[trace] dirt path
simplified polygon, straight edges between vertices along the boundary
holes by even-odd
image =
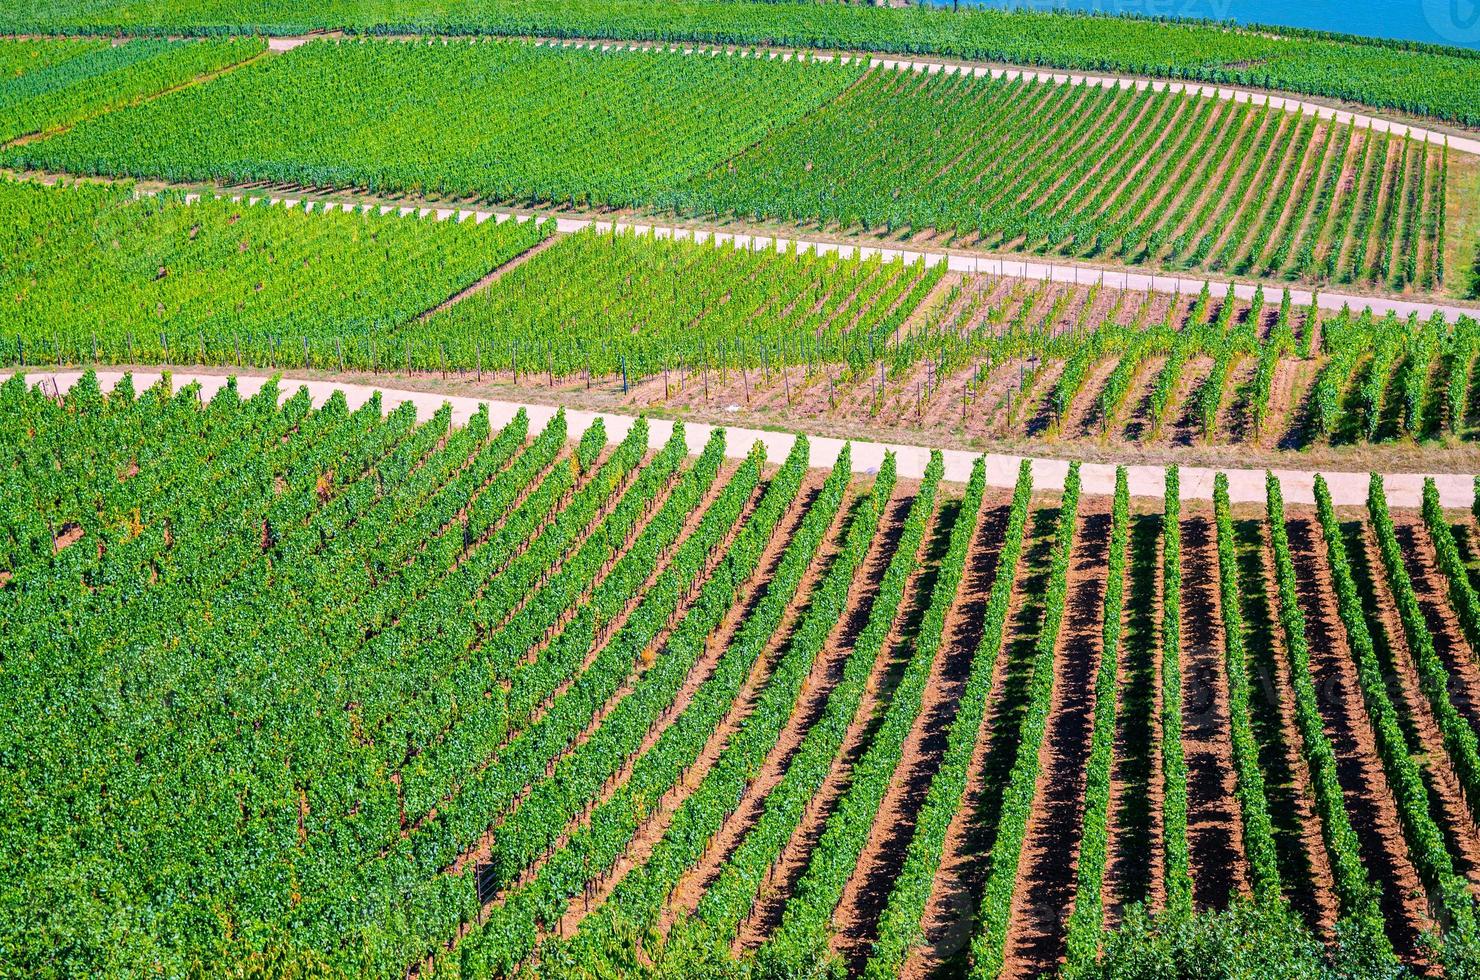
[[[967,679],[979,621],[968,621],[963,611],[981,587],[975,576],[966,576],[945,622],[942,645],[923,696],[919,715],[905,742],[903,753],[890,785],[882,801],[876,821],[835,912],[832,946],[854,969],[860,968],[876,937],[877,921],[889,896],[915,828],[919,810],[940,763],[959,696]],[[985,512],[966,560],[968,571],[983,563],[983,554],[996,556],[1010,503],[1006,494],[991,494],[982,502]],[[964,649],[958,644],[965,640],[974,644]]]
[[[1381,892],[1381,903],[1388,934],[1396,950],[1409,964],[1424,965],[1427,959],[1420,952],[1420,933],[1432,926],[1421,881],[1411,861],[1391,793],[1377,753],[1356,678],[1356,672],[1340,621],[1320,528],[1311,509],[1287,509],[1287,526],[1302,611],[1306,615],[1312,674],[1327,735],[1336,754],[1338,775],[1351,823],[1358,836],[1362,860]]]
[[[378,390],[388,411],[405,400],[426,418],[444,403],[452,405],[454,425],[463,423],[478,409],[486,405],[494,429],[506,424],[521,408],[528,413],[531,431],[538,431],[561,406],[537,397],[509,400],[382,385],[374,376],[362,375],[351,381],[313,376],[281,376],[284,398],[301,383],[318,406],[335,392],[343,392],[349,408],[359,408]],[[900,479],[920,479],[932,450],[919,444],[848,439],[810,431],[811,466],[831,467],[845,444],[851,444],[854,473],[876,472],[887,450],[897,453]],[[985,457],[987,486],[1013,488],[1022,456],[1007,453],[944,449],[945,482],[965,484],[977,457]],[[742,427],[725,423],[728,456],[742,459],[756,441],[762,443],[772,463],[784,459],[795,443],[794,431]],[[197,382],[206,401],[234,375],[243,397],[251,397],[269,378],[259,375],[238,375],[233,368],[171,370],[176,386]],[[602,418],[612,441],[623,439],[636,416],[628,411],[571,407],[565,408],[571,431],[580,432],[597,417]],[[1324,472],[1336,506],[1365,505],[1369,482],[1368,472],[1341,472],[1336,465]],[[1264,504],[1264,469],[1219,468],[1228,476],[1231,502]],[[1393,508],[1418,507],[1422,500],[1423,472],[1394,472],[1386,477],[1387,498]],[[1151,463],[1131,462],[1126,465],[1132,497],[1162,499],[1165,468]],[[1475,499],[1472,475],[1458,472],[1439,472],[1436,477],[1444,507],[1469,508]],[[1313,471],[1274,468],[1291,505],[1313,504]],[[1066,458],[1032,458],[1034,488],[1047,491],[1061,490],[1069,466]],[[1214,469],[1188,465],[1181,470],[1184,500],[1211,500]],[[1086,496],[1113,492],[1116,466],[1092,461],[1080,467]],[[81,370],[32,371],[30,376],[55,381],[64,392],[83,375]],[[693,420],[685,422],[691,446],[703,446],[717,425]],[[664,443],[672,433],[673,420],[648,416],[652,443]],[[141,367],[132,374],[140,390],[161,379],[155,368]],[[119,369],[96,371],[100,385],[111,387],[124,373]],[[1148,458],[1133,446],[1125,454],[1135,459]],[[0,382],[14,373],[0,370]],[[1445,452],[1464,452],[1460,446]]]
[[[1103,652],[1102,635],[1111,516],[1106,498],[1092,498],[1081,511],[1079,534],[1067,582],[1067,614],[1056,655],[1053,702],[1040,758],[1040,772],[1016,884],[1003,976],[1030,977],[1050,974],[1065,957],[1067,911],[1074,903],[1078,854],[1083,825],[1084,789],[1094,711],[1095,683]]]
[[[1134,516],[1131,530],[1125,630],[1117,686],[1117,723],[1111,776],[1107,860],[1104,888],[1107,927],[1114,928],[1127,907],[1140,901],[1159,908],[1163,870],[1161,814],[1163,794],[1160,766],[1160,744],[1157,722],[1160,706],[1158,663],[1162,588],[1161,555],[1162,517],[1156,513]]]
[[[481,278],[418,316],[418,320],[424,321],[471,296],[488,288],[504,276],[554,245],[560,239],[553,235],[546,238],[498,266]]]

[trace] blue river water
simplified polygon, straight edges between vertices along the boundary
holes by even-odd
[[[1052,10],[1057,9],[1146,16],[1204,19],[1302,28],[1373,37],[1390,38],[1480,49],[1480,0],[958,0],[963,7],[969,4],[1010,9]],[[927,0],[936,5],[951,6],[954,0]]]

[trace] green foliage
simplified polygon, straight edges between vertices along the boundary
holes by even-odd
[[[1079,466],[1076,461],[1069,466],[1060,506],[1044,600],[1045,611],[1034,650],[1026,707],[1019,728],[1017,751],[1004,793],[997,834],[990,856],[990,869],[980,905],[981,930],[971,943],[971,977],[996,978],[1003,966],[1008,928],[1028,823],[1034,807],[1042,747],[1052,703],[1055,657],[1067,602],[1067,576],[1076,538],[1080,489]]]
[[[258,56],[266,50],[266,42],[259,38],[200,41],[134,40],[117,46],[80,42],[42,41],[0,39],[0,145],[21,137],[54,130],[148,97]]]
[[[1017,555],[1009,543],[1003,550],[992,597],[997,597],[997,582],[1005,581],[1000,619],[992,609],[988,611],[981,641],[976,648],[958,709],[949,728],[945,752],[918,813],[913,833],[907,845],[902,867],[879,918],[878,934],[863,973],[871,978],[895,977],[921,934],[922,917],[941,858],[946,832],[964,794],[969,765],[991,685],[1002,635],[1000,625],[1005,620]],[[979,458],[974,465],[958,522],[954,525],[925,622],[921,625],[919,645],[928,649],[927,665],[938,656],[944,640],[944,620],[965,571],[966,561],[978,521],[985,484],[985,462]],[[1026,459],[1021,466],[1005,541],[1021,543],[1032,479]]]
[[[51,188],[35,182],[0,180],[0,295],[6,296],[6,316],[0,327],[8,360],[86,360],[90,363],[170,362],[307,366],[330,366],[398,363],[402,347],[391,332],[531,246],[554,229],[530,223],[455,222],[374,213],[306,212],[302,209],[207,198],[187,204],[179,193],[135,199],[131,187],[90,184]]]
[[[1104,877],[1108,860],[1111,775],[1116,730],[1118,669],[1123,631],[1130,514],[1127,472],[1123,466],[1117,467],[1104,601],[1101,662],[1096,678],[1094,715],[1089,758],[1086,765],[1085,806],[1077,865],[1076,892],[1067,928],[1065,976],[1073,978],[1089,973],[1096,967],[1104,921]]]
[[[609,377],[625,369],[632,379],[688,368],[763,370],[789,364],[847,364],[866,375],[876,355],[884,354],[895,329],[945,273],[944,262],[928,268],[917,262],[848,259],[805,252],[748,249],[721,244],[588,230],[565,238],[502,277],[495,285],[402,332],[415,348],[441,343],[455,363],[470,363],[480,343],[485,363],[566,377],[586,372]]]
[[[273,181],[327,188],[356,186],[378,193],[402,192],[547,203],[626,206],[643,203],[689,175],[718,165],[771,130],[785,125],[839,92],[862,72],[861,65],[633,52],[575,51],[530,43],[464,40],[427,44],[380,41],[314,42],[222,76],[95,120],[52,139],[14,149],[9,157],[18,164],[92,174],[157,176],[172,180]]]
[[[1442,834],[1429,809],[1429,801],[1417,761],[1409,755],[1373,642],[1347,556],[1339,525],[1325,480],[1318,475],[1315,481],[1315,495],[1339,612],[1356,668],[1362,698],[1380,758],[1395,797],[1399,819],[1412,858],[1432,900],[1447,916],[1446,934],[1452,932],[1456,946],[1469,946],[1475,937],[1474,901],[1464,880],[1456,873]]]
[[[1215,980],[1257,977],[1261,978],[1303,980],[1349,975],[1332,969],[1321,946],[1282,906],[1237,902],[1224,911],[1188,915],[1169,912],[1152,918],[1139,906],[1132,910],[1123,924],[1106,939],[1104,959],[1093,975],[1112,980]]]
[[[1224,636],[1224,663],[1229,693],[1229,726],[1245,853],[1250,865],[1254,900],[1263,903],[1279,903],[1282,897],[1278,859],[1259,756],[1259,746],[1252,727],[1247,653],[1245,643],[1245,627],[1226,474],[1220,473],[1215,476],[1214,497],[1221,613]]]
[[[749,4],[692,0],[655,5],[645,0],[506,0],[494,5],[476,0],[410,0],[390,6],[347,0],[265,0],[249,18],[233,0],[178,0],[167,9],[115,0],[19,0],[7,7],[0,28],[11,33],[239,33],[264,29],[297,35],[321,28],[396,35],[419,31],[721,43],[773,43],[789,47],[850,48],[959,57],[1279,88],[1474,124],[1480,121],[1480,69],[1469,51],[1275,28],[1231,31],[1226,25],[999,10],[943,11],[923,5],[893,8],[838,4]]]
[[[1480,749],[1474,732],[1455,707],[1449,695],[1449,673],[1435,648],[1434,640],[1405,563],[1403,546],[1399,542],[1388,508],[1383,478],[1373,473],[1369,485],[1368,510],[1382,561],[1399,615],[1409,652],[1417,671],[1420,687],[1428,702],[1443,738],[1443,743],[1466,799],[1480,802]]]
[[[1329,209],[1341,207],[1358,189],[1337,183],[1341,161],[1328,165],[1330,193],[1314,200],[1314,231],[1301,221],[1281,222],[1287,209],[1304,215],[1314,179],[1298,183],[1294,176],[1307,162],[1320,174],[1327,147],[1312,140],[1313,127],[1297,125],[1290,139],[1275,140],[1285,118],[1282,110],[1224,107],[1215,150],[1199,147],[1207,105],[1187,94],[1069,86],[1030,80],[981,78],[946,72],[925,76],[902,69],[874,71],[838,98],[704,175],[658,197],[661,204],[684,212],[753,218],[768,217],[894,232],[930,228],[976,237],[992,247],[1074,255],[1107,255],[1129,262],[1151,261],[1183,268],[1219,268],[1236,260],[1247,275],[1281,274],[1291,251],[1316,249]],[[1432,253],[1433,241],[1413,233],[1425,217],[1422,197],[1414,208],[1385,210],[1404,262],[1391,278],[1398,289],[1407,282],[1407,257]],[[900,155],[886,149],[898,145],[927,146],[930,152]],[[1314,262],[1287,270],[1290,275],[1319,276]],[[1438,159],[1442,150],[1418,148],[1414,159]],[[1124,134],[1112,167],[1104,154]],[[1402,169],[1389,181],[1401,197]],[[1386,172],[1377,172],[1372,184],[1385,187]],[[1240,165],[1220,166],[1229,151]],[[1052,195],[1067,186],[1076,193]]]
[[[1338,933],[1352,960],[1367,963],[1372,973],[1389,972],[1396,967],[1396,957],[1386,936],[1378,887],[1370,880],[1360,855],[1360,842],[1347,814],[1333,745],[1326,733],[1311,669],[1307,620],[1301,607],[1296,572],[1290,548],[1282,490],[1278,478],[1269,473],[1266,480],[1267,524],[1277,592],[1278,612],[1295,702],[1295,719],[1300,732],[1322,836],[1340,909]]]
[[[1188,793],[1188,773],[1182,739],[1181,602],[1182,587],[1180,474],[1176,466],[1166,469],[1163,532],[1163,569],[1161,651],[1162,706],[1160,711],[1161,755],[1163,786],[1163,824],[1167,911],[1173,917],[1189,917],[1193,913],[1191,865],[1187,833]]]

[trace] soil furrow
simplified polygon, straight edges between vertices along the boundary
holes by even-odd
[[[1242,840],[1242,825],[1235,797],[1236,779],[1233,765],[1223,633],[1217,572],[1216,539],[1209,507],[1191,503],[1184,509],[1182,572],[1184,581],[1182,611],[1183,740],[1188,773],[1188,838],[1194,885],[1194,900],[1200,908],[1223,908],[1236,896],[1248,896],[1249,885]]]
[[[1431,927],[1423,886],[1409,856],[1393,798],[1374,744],[1372,731],[1363,706],[1355,668],[1336,609],[1336,600],[1319,527],[1310,508],[1287,511],[1287,529],[1298,582],[1299,601],[1306,618],[1312,673],[1327,736],[1334,748],[1347,811],[1358,837],[1362,860],[1381,891],[1381,903],[1388,935],[1399,955],[1412,964],[1424,963],[1419,944],[1423,930]]]
[[[1117,925],[1128,906],[1142,901],[1154,908],[1160,904],[1159,883],[1163,876],[1161,809],[1160,743],[1156,720],[1159,715],[1159,688],[1158,671],[1161,598],[1161,560],[1162,517],[1155,512],[1132,517],[1125,626],[1117,687],[1117,723],[1111,775],[1107,860],[1104,885],[1107,928]]]
[[[826,821],[849,786],[851,768],[866,749],[887,698],[886,683],[890,675],[891,653],[900,639],[904,617],[919,588],[922,573],[919,569],[906,585],[900,615],[882,647],[857,710],[829,772],[815,797],[810,801],[796,831],[781,854],[767,888],[761,889],[755,908],[737,932],[737,948],[744,951],[753,949],[765,941],[780,922],[792,889],[806,869],[813,849],[826,828]],[[868,608],[872,608],[879,584],[892,558],[913,500],[912,496],[897,497],[886,519],[888,529],[867,570]],[[850,649],[866,618],[847,622],[845,643]],[[855,607],[855,616],[864,608],[862,603]],[[933,532],[927,527],[925,543]],[[922,541],[921,550],[929,546]]]
[[[982,507],[991,509],[979,526],[967,559],[967,572],[945,623],[941,650],[934,663],[918,716],[908,736],[895,775],[881,803],[878,818],[834,914],[833,948],[855,969],[860,968],[876,936],[877,921],[884,908],[914,832],[918,812],[941,761],[955,707],[969,671],[979,617],[969,620],[964,614],[965,603],[973,601],[983,586],[975,571],[989,553],[993,567],[1009,509],[1005,494],[989,495]],[[961,643],[973,644],[964,650]]]
[[[1052,972],[1064,958],[1067,938],[1067,910],[1073,906],[1084,806],[1084,790],[1095,704],[1095,683],[1103,653],[1103,621],[1111,519],[1108,507],[1108,497],[1087,500],[1067,584],[1066,619],[1056,655],[1052,707],[1040,756],[1040,774],[1019,867],[1003,975],[1010,977],[1040,976]]]

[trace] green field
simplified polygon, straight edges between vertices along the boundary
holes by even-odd
[[[1015,80],[725,55],[575,51],[519,42],[377,42],[314,43],[5,153],[13,167],[176,181],[267,182],[527,204],[655,208],[695,216],[814,223],[830,231],[929,236],[933,243],[1391,290],[1433,293],[1445,290],[1450,153],[1442,146],[1251,105],[1179,94]]]
[[[260,39],[196,41],[137,40],[114,46],[92,42],[0,40],[0,145],[20,137],[53,131],[92,116],[130,104],[258,56],[267,48]]]
[[[1131,502],[1124,468],[1114,498],[1083,495],[1076,463],[1058,493],[1037,495],[1025,461],[1014,490],[989,487],[979,459],[965,484],[946,485],[939,453],[914,480],[901,479],[891,454],[873,477],[854,477],[847,447],[830,471],[809,470],[805,437],[783,459],[727,458],[724,431],[691,446],[681,425],[658,441],[643,420],[612,441],[603,423],[570,432],[563,412],[536,427],[524,411],[495,424],[484,407],[456,426],[450,414],[285,391],[111,386],[88,374],[58,400],[14,377],[0,386],[0,652],[5,667],[0,752],[15,766],[0,792],[0,936],[11,972],[42,976],[192,975],[206,965],[260,977],[518,976],[533,965],[562,977],[894,975],[939,964],[938,935],[960,936],[952,976],[1048,974],[1061,954],[1077,977],[1190,948],[1219,975],[1340,976],[1469,975],[1476,912],[1453,845],[1437,829],[1470,820],[1460,793],[1480,790],[1470,658],[1480,609],[1466,563],[1480,537],[1470,515],[1444,512],[1431,483],[1422,513],[1389,511],[1377,476],[1367,510],[1336,512],[1319,476],[1315,507],[1288,507],[1271,476],[1267,515],[1233,511],[1221,475],[1209,501],[1180,498],[1178,470],[1167,471],[1165,505]],[[961,825],[990,829],[990,874],[960,879]],[[1344,794],[1337,770],[1365,766],[1386,794]],[[1163,887],[1169,910],[1154,928],[1132,910]],[[1350,718],[1377,738],[1355,741],[1329,719]],[[1318,665],[1345,679],[1317,694]],[[1379,656],[1403,671],[1385,683]]]
[[[361,187],[374,192],[421,192],[446,196],[625,206],[650,200],[658,190],[724,160],[836,94],[860,73],[858,68],[743,59],[563,51],[519,43],[458,41],[449,43],[361,42],[311,44],[199,87],[166,96],[10,154],[14,163],[83,173],[157,176],[172,180],[284,181],[321,187]]]
[[[0,15],[0,28],[16,32],[81,32],[302,33],[316,29],[346,29],[362,33],[475,33],[778,45],[938,55],[1253,85],[1353,101],[1473,124],[1480,122],[1480,62],[1472,52],[1350,38],[1310,36],[1286,29],[1232,31],[1223,26],[994,11],[963,13],[917,7],[877,9],[860,5],[631,0],[333,0],[309,5],[301,0],[259,0],[247,6],[230,0],[170,0],[166,4],[116,0],[19,0]]]
[[[1447,164],[1444,150],[1269,109],[1182,95],[876,70],[842,97],[672,195],[679,210],[750,218],[775,217],[849,229],[942,233],[948,241],[1001,251],[1026,251],[1254,276],[1432,288],[1436,281]]]
[[[179,194],[136,199],[128,186],[90,185],[54,189],[23,182],[0,182],[0,295],[7,301],[3,327],[14,359],[55,359],[60,337],[78,354],[143,360],[255,358],[281,348],[286,359],[308,342],[323,353],[334,348],[336,338],[354,342],[356,350],[435,306],[535,243],[543,233],[535,224],[456,223],[380,214],[317,213],[211,199],[187,205]]]

